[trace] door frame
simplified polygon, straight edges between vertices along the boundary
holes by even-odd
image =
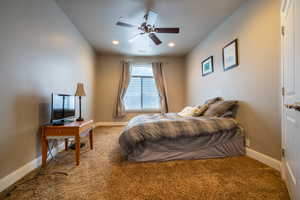
[[[285,180],[286,178],[285,167],[286,167],[284,163],[285,163],[283,152],[286,146],[286,142],[285,135],[286,135],[285,130],[284,115],[285,117],[284,98],[285,93],[284,88],[284,28],[283,28],[285,24],[284,19],[284,15],[286,8],[287,10],[288,5],[290,2],[290,0],[282,0],[281,5],[280,12],[280,16],[281,24],[280,29],[281,45],[281,49],[280,54],[281,52],[280,61],[280,66],[281,64],[280,71],[280,90],[281,90],[280,94],[281,122],[281,154],[282,152],[281,159],[282,164],[281,167],[281,174],[283,179]]]
[[[280,101],[281,105],[281,141],[282,139],[281,146],[281,150],[282,154],[281,161],[281,174],[282,178],[285,182],[290,196],[292,200],[294,200],[295,199],[294,192],[291,185],[292,179],[292,177],[288,175],[290,170],[286,162],[285,157],[286,141],[285,120],[285,107],[284,102],[285,104],[284,97],[285,99],[284,78],[284,66],[284,51],[285,23],[285,15],[286,9],[288,9],[290,5],[291,1],[292,0],[281,0],[280,16],[281,20],[280,34],[281,36],[281,57],[280,55],[281,62],[280,60],[281,65],[280,70],[281,78],[280,83],[281,81],[281,89],[280,87],[281,93]]]

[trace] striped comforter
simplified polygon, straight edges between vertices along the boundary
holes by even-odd
[[[230,118],[223,118],[191,117],[182,117],[174,113],[169,113],[165,114],[151,114],[141,115],[134,118],[130,121],[123,131],[119,139],[120,144],[122,152],[126,155],[132,152],[135,146],[145,141],[157,141],[161,139],[173,139],[181,137],[195,137],[203,135],[219,133],[220,132],[232,131],[240,128],[238,124],[234,119]]]

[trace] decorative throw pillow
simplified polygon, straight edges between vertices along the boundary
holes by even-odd
[[[194,110],[194,115],[195,117],[202,116],[204,113],[208,108],[209,107],[208,104],[205,104],[203,105],[199,107],[199,106],[193,108],[198,108]]]
[[[207,105],[203,105],[201,108],[195,107],[186,107],[180,112],[177,114],[183,117],[196,117],[201,115],[205,112],[208,107]]]
[[[209,106],[209,108],[205,111],[204,116],[209,117],[219,117],[223,115],[231,108],[236,105],[237,105],[238,101],[217,101],[217,102]]]
[[[194,107],[193,116],[196,117],[202,116],[206,110],[207,110],[209,106],[206,104],[205,104],[200,107]]]

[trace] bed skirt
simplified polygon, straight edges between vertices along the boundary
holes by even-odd
[[[217,158],[237,156],[245,155],[245,137],[241,130],[234,130],[236,131],[231,131],[210,135],[188,138],[169,139],[165,139],[157,141],[147,141],[139,145],[131,154],[127,155],[127,160],[134,162],[163,161],[176,160],[189,160],[198,159]]]

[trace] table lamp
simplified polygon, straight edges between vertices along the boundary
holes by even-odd
[[[80,97],[79,98],[79,118],[75,120],[78,121],[84,121],[84,119],[82,117],[81,102],[82,97],[87,95],[86,94],[85,92],[83,83],[78,83],[77,85],[77,89],[75,95],[76,96]]]

